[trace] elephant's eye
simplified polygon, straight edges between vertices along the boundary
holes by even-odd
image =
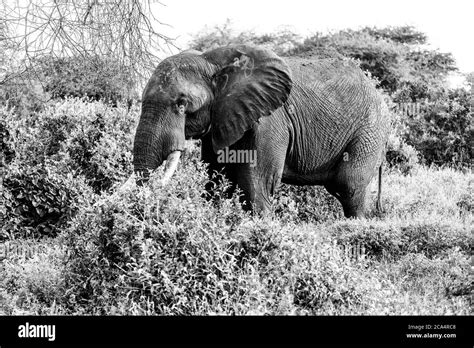
[[[184,105],[182,106],[187,106],[187,102],[188,103],[186,98],[182,97],[181,97],[177,100],[176,104],[179,106]]]
[[[180,98],[176,101],[176,105],[177,109],[180,114],[184,114],[186,110],[188,103],[188,101],[184,98]]]

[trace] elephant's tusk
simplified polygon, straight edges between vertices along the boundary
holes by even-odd
[[[167,158],[163,176],[160,182],[163,186],[166,185],[174,173],[177,167],[181,155],[181,151],[173,151]]]

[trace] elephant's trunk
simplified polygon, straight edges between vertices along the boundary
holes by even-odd
[[[156,126],[149,122],[141,120],[138,127],[135,135],[133,153],[133,160],[134,170],[137,175],[137,183],[141,184],[147,181],[151,170],[155,170],[163,161],[162,148],[161,142],[155,131]]]
[[[163,177],[161,181],[164,185],[170,179],[177,167],[182,150],[184,147],[184,129],[178,125],[170,126],[171,122],[167,121],[169,113],[165,111],[160,112],[155,109],[143,108],[140,120],[135,136],[133,152],[134,156],[133,160],[134,170],[137,175],[137,184],[142,184],[148,181],[150,171],[154,170],[163,163],[166,158],[167,161]]]

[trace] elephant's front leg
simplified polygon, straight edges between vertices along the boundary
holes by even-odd
[[[206,194],[206,198],[211,199],[216,198],[215,193],[215,189],[221,185],[224,175],[230,185],[225,192],[225,197],[230,198],[235,192],[238,185],[242,193],[240,199],[245,210],[252,210],[252,206],[255,196],[255,191],[253,183],[253,173],[249,166],[250,161],[237,161],[237,155],[242,156],[242,149],[235,146],[221,150],[218,154],[214,153],[211,134],[210,133],[202,138],[201,153],[201,158],[203,162],[207,164],[207,172],[209,180],[205,186]]]
[[[248,151],[247,156],[250,160],[244,163],[235,166],[232,175],[238,186],[242,189],[244,201],[252,211],[264,214],[271,209],[271,197],[280,183],[286,158],[287,149],[288,147],[289,135],[283,131],[283,127],[278,127],[278,122],[269,123],[261,122],[259,129],[249,133],[253,136],[246,142],[244,138],[236,144],[238,148]]]
[[[271,196],[273,193],[275,188],[279,185],[281,176],[281,171],[278,170],[264,171],[256,165],[248,163],[242,163],[238,164],[231,164],[226,167],[226,175],[233,184],[233,192],[237,186],[241,192],[240,200],[245,210],[264,214],[270,210],[271,206]],[[256,154],[258,154],[258,150],[251,150]]]
[[[244,209],[264,214],[271,208],[271,197],[280,183],[286,157],[289,136],[285,133],[273,131],[262,127],[259,132],[250,131],[241,139],[229,148],[220,150],[216,155],[212,148],[212,140],[210,135],[203,137],[202,142],[202,160],[208,164],[208,174],[211,180],[206,189],[212,194],[211,186],[217,185],[218,178],[212,179],[212,175],[215,171],[224,173],[231,185],[227,193],[232,196],[237,186],[241,191],[241,200]]]

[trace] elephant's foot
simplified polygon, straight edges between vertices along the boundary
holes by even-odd
[[[365,190],[358,190],[350,197],[342,197],[341,203],[343,207],[345,218],[361,218],[365,217],[366,210],[365,207]]]
[[[344,185],[336,185],[332,184],[330,185],[325,185],[325,187],[329,193],[338,199],[341,204],[343,208],[344,214],[346,218],[361,218],[365,217],[365,213],[366,211],[365,206],[366,188],[360,188],[352,189]]]

